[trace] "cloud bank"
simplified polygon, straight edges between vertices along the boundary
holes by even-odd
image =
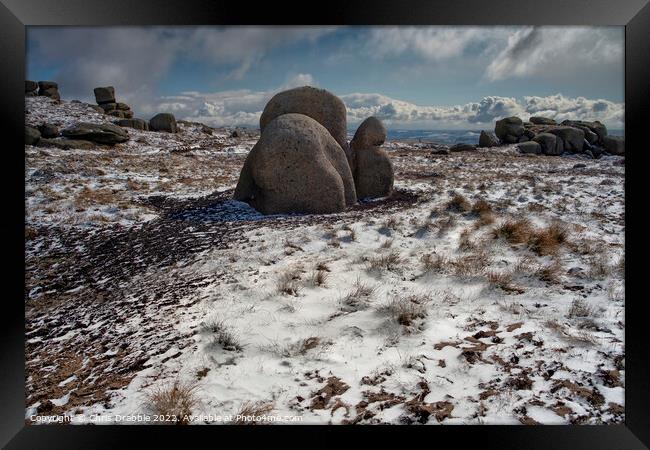
[[[559,94],[548,96],[528,96],[518,99],[510,97],[488,96],[476,102],[450,106],[418,105],[376,93],[352,93],[339,96],[346,103],[348,123],[352,128],[371,115],[378,117],[390,128],[433,129],[461,129],[485,127],[491,128],[495,120],[515,114],[525,120],[534,115],[541,115],[560,121],[567,119],[580,120],[599,120],[612,128],[623,128],[624,105],[606,100],[580,97],[569,97]],[[202,122],[215,126],[244,126],[257,127],[262,110],[270,98],[277,92],[293,87],[316,84],[310,74],[298,74],[276,89],[268,91],[239,90],[209,93],[185,92],[177,96],[163,97],[145,106],[140,112],[146,117],[161,111],[171,112],[181,118]]]

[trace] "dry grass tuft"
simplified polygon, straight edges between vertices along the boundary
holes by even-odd
[[[446,210],[454,212],[463,213],[471,211],[472,206],[470,203],[463,195],[457,193],[446,203]]]
[[[593,279],[603,279],[610,275],[613,269],[612,265],[610,265],[609,260],[605,253],[597,253],[597,254],[590,256],[588,260],[589,264],[589,268],[588,273],[589,277]]]
[[[530,249],[539,256],[556,255],[561,245],[567,241],[568,231],[565,225],[558,222],[556,222],[543,229],[532,232],[528,244]]]
[[[300,283],[301,275],[299,270],[295,269],[290,269],[280,274],[277,283],[276,288],[279,293],[289,295],[298,296],[300,289]]]
[[[412,326],[416,320],[426,318],[428,314],[427,307],[432,301],[431,297],[427,295],[414,294],[406,297],[394,297],[386,304],[381,307],[380,311],[388,314],[399,324],[408,328]]]
[[[192,413],[193,409],[198,405],[198,399],[196,395],[196,384],[183,383],[176,381],[170,386],[165,386],[157,388],[146,395],[147,407],[153,414],[164,416],[169,419],[171,423],[184,425],[189,423],[189,417]]]
[[[232,351],[241,352],[245,347],[235,332],[226,324],[224,320],[213,320],[202,324],[202,331],[214,334],[212,341],[207,345],[210,347],[220,347],[227,351]]]
[[[492,235],[494,239],[503,239],[510,244],[519,244],[526,243],[529,241],[532,231],[532,227],[530,221],[527,219],[516,219],[518,220],[509,219],[504,222],[492,230]]]
[[[581,298],[575,298],[572,302],[567,314],[567,318],[577,318],[592,317],[596,316],[596,310],[590,305]]]
[[[424,254],[420,259],[425,273],[444,273],[445,269],[450,266],[450,261],[448,258],[438,254]]]
[[[558,260],[553,260],[551,263],[539,266],[535,270],[534,274],[542,281],[552,284],[558,283],[563,269],[562,266]]]
[[[386,255],[379,255],[374,257],[370,257],[367,262],[369,272],[370,271],[380,271],[384,270],[393,271],[397,269],[403,261],[398,252],[396,251],[392,251]]]
[[[479,276],[485,271],[485,267],[489,265],[489,256],[483,251],[477,251],[476,253],[456,258],[452,261],[452,265],[455,275],[459,277],[472,277]]]
[[[375,287],[362,283],[358,277],[350,290],[340,301],[342,310],[346,312],[354,312],[365,309],[368,307],[376,291]]]
[[[328,271],[316,269],[312,274],[312,284],[315,286],[324,286],[326,283],[328,276]]]
[[[274,409],[274,402],[256,401],[258,402],[246,402],[242,404],[234,419],[233,424],[238,425],[252,425],[265,422],[265,417]]]
[[[475,242],[471,238],[471,234],[470,230],[466,229],[461,232],[459,239],[459,244],[458,249],[465,252],[476,250],[477,246]]]

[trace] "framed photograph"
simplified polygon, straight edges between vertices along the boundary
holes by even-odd
[[[648,112],[650,8],[645,0],[618,2],[503,1],[330,3],[320,14],[287,12],[289,7],[198,1],[2,1],[0,12],[4,136],[13,138],[5,146],[5,299],[2,384],[2,444],[9,448],[121,448],[153,434],[165,444],[186,445],[188,430],[222,439],[225,432],[243,438],[286,432],[297,439],[362,433],[366,440],[387,435],[466,444],[468,439],[497,448],[648,448],[649,398],[642,294],[634,296],[632,271],[643,237],[630,226],[639,189],[633,188]]]

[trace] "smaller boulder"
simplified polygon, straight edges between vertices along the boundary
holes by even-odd
[[[579,153],[583,151],[585,137],[584,132],[580,129],[568,126],[560,126],[549,129],[548,132],[554,134],[563,141],[565,151]]]
[[[104,114],[105,112],[105,110],[99,106],[95,105],[89,105],[90,108],[99,113]]]
[[[115,109],[117,110],[112,110],[107,112],[107,114],[115,117],[122,118],[126,118],[125,112]]]
[[[478,149],[475,145],[463,143],[458,143],[449,147],[449,152],[460,152],[475,151]]]
[[[45,96],[51,98],[55,100],[60,100],[60,95],[58,91],[58,84],[54,82],[50,81],[39,81],[38,84],[39,88],[38,93],[39,96]]]
[[[482,130],[480,135],[479,138],[479,142],[478,146],[481,147],[495,147],[499,145],[498,139],[496,137],[493,133],[488,132],[484,130]]]
[[[540,144],[534,141],[526,141],[528,142],[519,143],[517,146],[518,148],[521,153],[530,154],[541,154],[542,150]]]
[[[29,126],[25,126],[25,145],[33,145],[37,144],[41,137],[41,134],[38,129]]]
[[[122,127],[126,127],[140,130],[147,131],[149,130],[149,125],[145,120],[137,118],[130,118],[126,119],[117,120],[116,124]]]
[[[39,87],[37,82],[29,80],[25,80],[25,93],[33,93],[33,92],[38,90]]]
[[[542,153],[548,155],[560,155],[562,152],[557,153],[559,149],[557,143],[558,139],[554,134],[548,133],[541,133],[536,135],[533,139],[534,142],[536,142],[540,145]]]
[[[116,109],[126,111],[131,109],[129,105],[126,104],[121,102],[117,102],[116,105]]]
[[[543,125],[555,125],[557,124],[555,120],[549,118],[538,116],[531,116],[529,120],[532,124]]]
[[[521,119],[515,116],[512,116],[496,121],[495,128],[495,134],[502,142],[509,143],[514,143],[518,142],[519,137],[523,135],[524,131],[523,123]]]
[[[57,126],[52,124],[44,123],[37,128],[40,132],[42,137],[45,138],[53,138],[58,136],[59,132],[59,130]]]
[[[81,140],[62,138],[57,138],[51,139],[47,138],[43,138],[39,140],[37,145],[40,147],[53,147],[62,149],[66,150],[73,149],[82,150],[86,150],[94,148],[97,145],[92,142],[85,140]]]
[[[178,126],[175,118],[173,114],[167,113],[159,113],[149,120],[149,124],[150,130],[155,131],[159,131],[175,133],[178,132]]]
[[[134,114],[132,110],[126,110],[124,111],[120,111],[123,113],[123,117],[129,119],[133,118],[134,116]]]
[[[105,87],[98,87],[94,89],[94,93],[96,100],[96,102],[100,105],[111,103],[116,103],[115,96],[115,90],[113,86],[107,86]]]
[[[117,108],[117,104],[113,102],[111,103],[106,103],[99,105],[99,106],[103,111],[107,113],[113,110],[116,110]]]
[[[618,136],[605,136],[603,140],[603,146],[606,151],[614,155],[625,155],[625,138]]]

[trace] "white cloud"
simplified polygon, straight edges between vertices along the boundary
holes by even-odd
[[[622,30],[615,28],[577,27],[527,27],[516,31],[509,36],[505,46],[486,68],[486,78],[493,81],[514,77],[523,77],[535,75],[550,77],[560,74],[564,76],[588,72],[590,68],[611,64],[623,64],[623,47]]]

